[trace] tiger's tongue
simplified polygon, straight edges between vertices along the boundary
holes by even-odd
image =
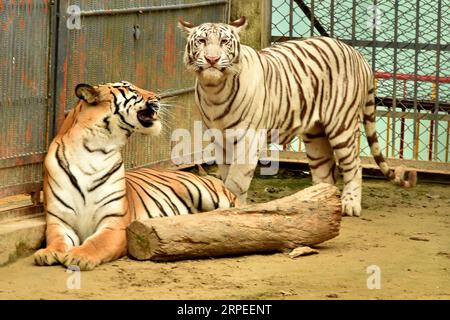
[[[156,113],[151,111],[147,111],[145,112],[140,112],[138,115],[139,119],[143,120],[144,121],[152,121],[157,119],[156,117]]]
[[[148,121],[154,120],[153,119],[154,117],[147,114],[143,114],[145,115],[140,115],[141,120]]]

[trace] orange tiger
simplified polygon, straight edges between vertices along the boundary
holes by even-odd
[[[237,198],[225,188],[221,181],[212,177],[200,177],[188,172],[148,169],[136,169],[125,172],[123,160],[121,152],[131,134],[135,132],[151,135],[158,135],[162,127],[158,115],[161,105],[158,97],[153,93],[139,88],[125,81],[118,83],[111,83],[94,86],[83,84],[76,86],[75,93],[80,100],[76,107],[70,111],[60,130],[50,145],[44,164],[45,168],[44,181],[44,202],[47,225],[46,233],[47,247],[36,252],[34,256],[36,265],[49,265],[60,263],[66,266],[76,265],[82,270],[90,270],[98,265],[121,257],[126,254],[126,228],[132,220],[186,214],[236,206]]]

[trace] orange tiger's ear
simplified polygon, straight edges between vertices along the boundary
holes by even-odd
[[[99,93],[99,91],[90,85],[86,84],[78,84],[75,89],[75,93],[78,98],[85,101],[90,104],[94,104],[98,103]]]
[[[230,25],[236,28],[238,33],[242,30],[246,28],[247,24],[247,20],[245,16],[243,16],[238,19],[234,21],[233,21],[228,25]]]
[[[178,28],[188,35],[189,35],[196,26],[189,22],[183,20],[180,16],[178,24]]]

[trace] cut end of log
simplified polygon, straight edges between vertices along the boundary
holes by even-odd
[[[144,225],[138,221],[134,221],[126,230],[127,236],[128,251],[132,257],[138,260],[149,260],[151,257],[151,252],[152,244],[151,246],[152,238],[152,230],[148,228]]]

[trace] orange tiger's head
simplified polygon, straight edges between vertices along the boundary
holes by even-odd
[[[134,132],[153,135],[157,135],[161,130],[161,123],[158,117],[158,112],[160,108],[160,98],[154,93],[140,88],[126,81],[116,83],[109,83],[93,86],[86,84],[78,84],[75,89],[75,94],[82,101],[79,105],[78,120],[83,121],[91,121],[102,116],[102,124],[110,133],[114,130],[122,130],[128,135]]]

